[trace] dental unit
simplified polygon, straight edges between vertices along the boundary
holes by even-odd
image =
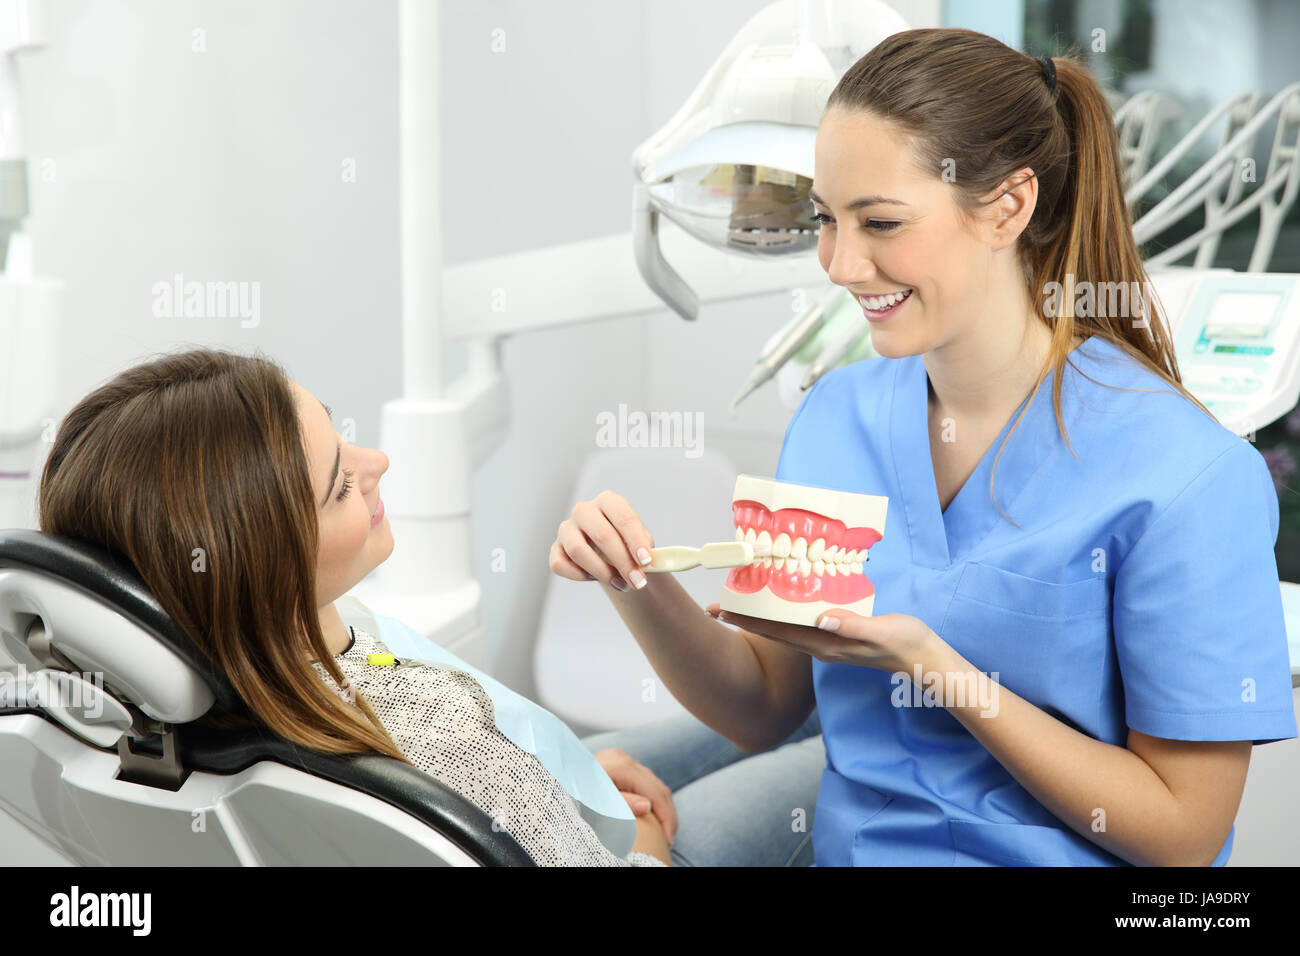
[[[740,402],[772,377],[811,340],[833,315],[833,310],[844,294],[844,290],[835,287],[777,337],[770,348],[765,348],[750,375],[731,403],[730,412],[733,419]]]
[[[893,315],[912,294],[912,288],[879,296],[852,296],[861,306],[863,315],[850,318],[846,326],[834,327],[838,334],[843,327],[843,332],[822,350],[800,384],[800,392],[807,391],[823,376],[833,369],[868,356],[858,355],[865,340],[868,352],[873,353],[869,346],[869,331],[870,323],[883,320]]]
[[[800,391],[806,391],[828,372],[841,364],[868,333],[869,318],[863,317],[849,323],[849,328],[817,357],[800,385]]]

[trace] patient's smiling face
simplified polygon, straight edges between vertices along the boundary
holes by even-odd
[[[324,607],[343,595],[392,553],[394,542],[386,514],[373,528],[371,520],[379,505],[378,482],[389,466],[389,459],[382,451],[358,447],[341,441],[323,404],[293,381],[319,525],[319,540],[317,586],[317,605]]]

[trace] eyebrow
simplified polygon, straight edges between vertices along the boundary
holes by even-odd
[[[330,495],[336,482],[341,458],[341,440],[336,450],[336,457],[327,487],[327,491],[324,499],[321,504],[322,508],[327,506]],[[321,401],[322,406],[332,419],[332,410]]]
[[[847,209],[852,210],[867,206],[878,204],[889,204],[907,207],[909,204],[898,200],[881,196],[867,196],[855,200],[847,205]],[[828,206],[828,204],[810,188],[809,197],[815,202],[821,205]]]

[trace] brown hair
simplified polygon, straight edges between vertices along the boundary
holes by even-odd
[[[1037,310],[1053,333],[1050,356],[1015,424],[1023,418],[1049,369],[1055,369],[1053,399],[1059,429],[1073,455],[1060,408],[1061,374],[1076,334],[1096,335],[1113,343],[1163,379],[1213,419],[1212,413],[1183,387],[1161,306],[1152,288],[1133,236],[1112,112],[1100,86],[1083,65],[1070,56],[1052,58],[1058,85],[1053,94],[1039,61],[979,32],[955,28],[903,30],[882,40],[847,71],[829,97],[826,107],[866,113],[895,125],[912,138],[915,163],[928,174],[956,165],[954,201],[967,222],[987,195],[1020,169],[1030,167],[1038,179],[1038,199],[1032,218],[1017,240],[1017,252],[1031,302],[1055,281],[1070,294],[1075,287],[1141,289],[1132,321],[1116,316],[1075,317],[1073,294],[1065,295],[1053,319]]]
[[[205,348],[157,357],[126,370],[89,393],[63,418],[39,483],[39,522],[42,532],[88,541],[129,562],[166,612],[231,683],[254,717],[208,715],[200,723],[228,727],[261,723],[279,736],[314,750],[340,754],[376,751],[406,761],[361,695],[352,706],[322,681],[310,662],[318,660],[341,689],[346,681],[325,644],[315,598],[319,528],[296,396],[283,370],[275,361]]]

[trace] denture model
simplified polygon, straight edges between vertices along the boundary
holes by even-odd
[[[874,602],[874,587],[865,570],[871,547],[883,537],[888,498],[774,481],[749,475],[739,475],[735,486],[732,508],[737,540],[753,544],[754,562],[729,571],[720,602],[721,610],[787,623],[815,625],[821,613],[835,607],[870,616]]]

